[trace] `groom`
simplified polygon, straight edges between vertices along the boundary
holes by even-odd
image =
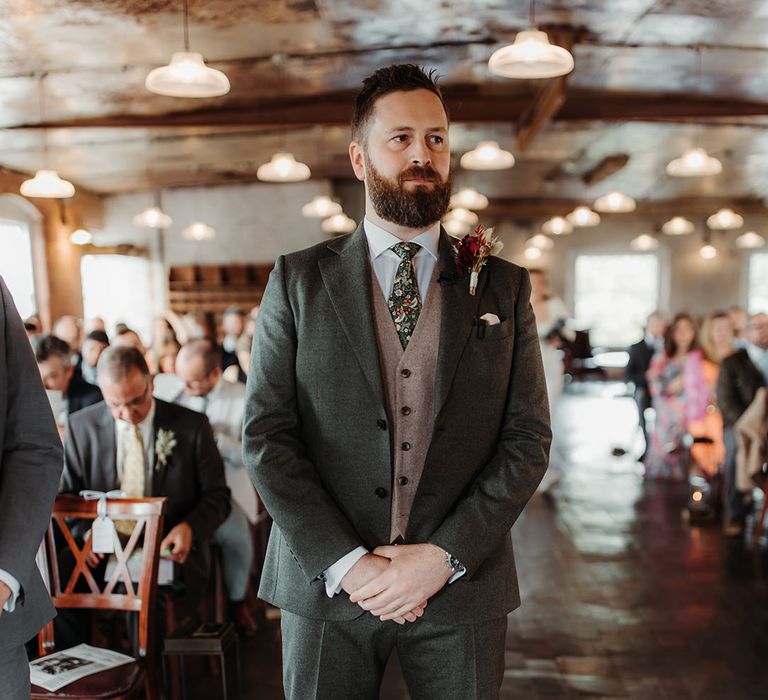
[[[244,430],[244,459],[274,523],[260,588],[262,598],[282,609],[284,686],[288,698],[376,699],[388,656],[396,649],[411,696],[421,698],[496,698],[502,680],[507,614],[520,605],[510,531],[545,471],[550,437],[547,398],[526,270],[492,257],[480,274],[475,296],[469,294],[469,275],[459,275],[440,219],[447,210],[451,187],[447,113],[436,81],[414,65],[392,65],[367,78],[355,103],[349,152],[355,175],[365,184],[365,219],[354,233],[278,259],[263,298],[254,339]]]

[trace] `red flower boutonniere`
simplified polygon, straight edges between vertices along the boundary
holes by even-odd
[[[498,254],[503,249],[503,244],[497,237],[493,236],[493,228],[485,229],[482,225],[478,225],[475,229],[452,246],[456,262],[457,273],[461,275],[470,270],[469,294],[474,295],[477,287],[479,272],[485,264],[489,256]]]

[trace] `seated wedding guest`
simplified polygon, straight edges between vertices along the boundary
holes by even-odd
[[[70,346],[63,340],[53,335],[47,334],[31,338],[39,371],[53,408],[57,424],[62,428],[66,426],[68,417],[77,411],[102,401],[102,395],[99,387],[89,383],[81,376],[75,374],[71,361]]]
[[[216,328],[216,324],[212,313],[200,311],[195,312],[187,312],[181,319],[181,325],[184,337],[180,336],[179,337],[183,344],[195,338],[209,338],[215,340],[217,336]]]
[[[692,422],[702,418],[713,399],[714,379],[711,373],[705,370],[702,353],[698,347],[695,324],[690,315],[682,313],[676,316],[666,332],[663,351],[654,356],[647,374],[648,383],[656,418],[645,461],[645,474],[647,478],[681,480],[686,477],[688,455],[684,439]]]
[[[168,319],[163,315],[153,317],[152,328],[152,334],[149,348],[146,355],[147,362],[150,370],[153,375],[165,371],[160,368],[160,359],[170,344],[178,344],[176,334]]]
[[[237,367],[226,374],[228,380],[245,383],[247,377],[239,361],[237,354],[237,344],[245,331],[247,315],[243,309],[230,306],[225,310],[222,321],[223,338],[222,343],[222,358],[221,369],[226,371],[229,367]]]
[[[106,332],[98,330],[93,330],[86,335],[82,345],[82,354],[80,363],[75,369],[76,374],[78,374],[88,383],[92,385],[97,385],[97,366],[98,360],[101,354],[109,345],[109,340]]]
[[[27,337],[31,337],[42,333],[42,324],[39,317],[36,315],[32,315],[23,321],[23,326],[26,333]]]
[[[546,493],[558,483],[561,477],[563,458],[560,449],[559,431],[557,425],[556,407],[564,386],[564,365],[562,357],[561,345],[562,337],[574,335],[563,324],[571,316],[561,299],[551,294],[549,275],[545,270],[533,268],[529,270],[531,285],[531,304],[535,316],[540,348],[542,357],[550,409],[553,425],[549,467],[537,489],[541,493]]]
[[[106,324],[103,318],[96,316],[98,317],[93,317],[86,320],[83,325],[83,333],[86,335],[94,331],[98,331],[106,333]]]
[[[644,337],[629,348],[627,365],[625,371],[625,381],[630,382],[634,385],[634,397],[638,410],[638,421],[644,437],[645,442],[642,455],[637,459],[642,462],[648,449],[649,441],[645,417],[645,411],[652,406],[646,375],[654,354],[663,350],[664,338],[667,324],[665,316],[660,311],[654,311],[647,319],[644,331]]]
[[[143,356],[134,347],[112,346],[103,352],[98,364],[98,377],[105,401],[81,412],[70,419],[65,440],[65,464],[61,492],[76,494],[85,489],[104,491],[120,489],[131,497],[166,496],[167,500],[161,551],[170,551],[168,556],[180,566],[179,580],[185,586],[182,601],[184,616],[192,615],[204,591],[210,564],[209,542],[213,533],[226,518],[230,510],[230,494],[225,482],[223,464],[207,419],[194,411],[152,398],[153,383]]]
[[[727,313],[732,323],[737,345],[739,347],[743,347],[747,344],[746,334],[746,330],[749,320],[749,316],[746,310],[742,307],[735,305],[728,309]]]
[[[72,365],[75,366],[79,363],[82,338],[81,322],[73,316],[66,315],[59,318],[55,323],[52,330],[53,335],[65,341],[70,346],[72,357]]]
[[[0,565],[0,697],[4,700],[28,700],[30,696],[30,676],[25,644],[56,614],[35,561],[39,546],[51,519],[51,510],[62,466],[62,449],[21,320],[5,282],[0,278]]]
[[[167,341],[160,352],[158,360],[158,369],[160,374],[173,374],[175,371],[175,365],[178,354],[181,347],[177,341]]]
[[[232,493],[232,510],[228,518],[214,533],[213,542],[221,548],[222,562],[232,617],[241,633],[251,635],[257,631],[246,602],[253,556],[253,544],[249,522],[255,522],[257,513],[257,500],[256,493],[242,460],[242,429],[245,393],[244,384],[227,382],[222,376],[220,348],[209,339],[195,339],[183,346],[176,361],[176,375],[161,375],[156,378],[154,395],[165,397],[177,404],[206,414],[213,430],[217,446],[224,461],[227,483]]]
[[[723,419],[726,454],[724,471],[725,499],[725,509],[724,530],[727,535],[740,535],[743,529],[747,511],[745,501],[748,495],[737,488],[736,479],[736,460],[737,446],[734,425],[750,405],[760,387],[768,385],[768,314],[758,313],[750,317],[744,333],[746,347],[738,350],[722,361],[717,386],[717,400]]]
[[[112,344],[116,346],[125,347],[133,347],[139,351],[144,356],[148,352],[137,332],[126,326],[116,330],[116,334],[113,340]]]
[[[240,366],[243,370],[247,378],[248,370],[250,363],[253,339],[252,335],[244,334],[238,341],[236,352]]]

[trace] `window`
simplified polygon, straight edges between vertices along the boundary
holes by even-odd
[[[26,318],[37,312],[34,282],[34,271],[33,267],[31,238],[28,225],[22,222],[0,219],[0,273],[9,289],[21,317]]]
[[[638,340],[648,315],[658,308],[660,280],[659,261],[655,254],[631,254],[599,255],[578,255],[575,262],[574,296],[575,318],[590,331],[590,340],[593,346],[614,347],[625,347]]]
[[[768,253],[762,252],[750,254],[749,262],[747,304],[749,313],[768,312]]]
[[[151,334],[151,322],[154,311],[152,300],[152,272],[150,263],[146,258],[123,255],[100,254],[96,255],[84,255],[81,259],[81,273],[84,315],[85,319],[98,316],[104,319],[110,334],[114,329],[115,324],[122,321],[139,334],[145,343],[149,341]]]

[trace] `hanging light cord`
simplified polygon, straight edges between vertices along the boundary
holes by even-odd
[[[189,53],[189,28],[188,5],[188,0],[183,0],[183,13],[184,41],[185,51]]]
[[[46,115],[45,94],[44,81],[47,76],[47,72],[40,74],[38,95],[39,99],[39,111],[40,121],[42,128],[42,151],[44,168],[48,169],[49,164],[47,133],[47,129],[45,125]]]
[[[531,0],[530,3],[529,18],[530,16],[530,25],[532,29],[536,26],[535,15],[535,0]]]

